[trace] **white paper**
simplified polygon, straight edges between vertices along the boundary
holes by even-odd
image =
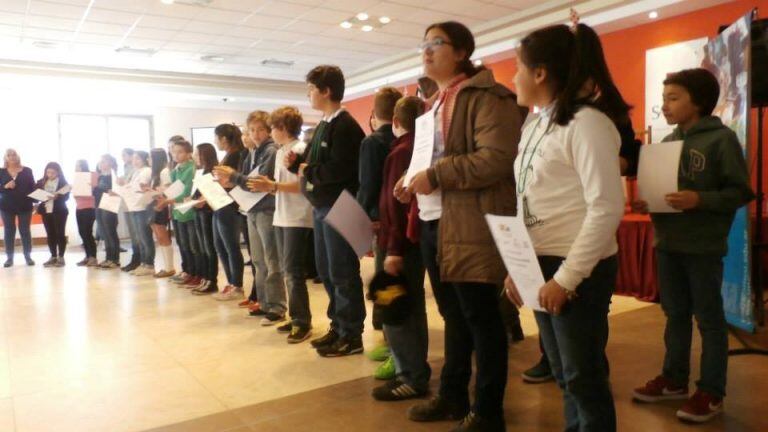
[[[678,178],[681,152],[684,141],[673,141],[641,146],[639,161],[637,181],[639,199],[648,203],[648,210],[652,213],[676,213],[680,211],[673,208],[666,203],[665,196],[678,191]]]
[[[74,175],[72,193],[75,196],[86,196],[84,197],[92,196],[92,181],[93,175],[89,172],[75,172]]]
[[[196,181],[202,174],[203,176],[203,169],[197,169],[194,176],[193,177],[193,182],[192,187],[190,192],[190,196],[193,196],[197,192],[197,188]]]
[[[246,213],[265,197],[269,193],[263,192],[251,192],[246,190],[239,186],[237,186],[231,190],[230,190],[229,194],[237,203],[242,211],[246,212]]]
[[[373,243],[373,233],[372,222],[366,213],[354,197],[344,189],[323,221],[327,223],[332,227],[352,246],[358,257],[362,257],[370,251]]]
[[[72,190],[72,186],[68,184],[55,191],[57,192],[55,193],[62,195],[68,193]]]
[[[45,210],[47,214],[53,213],[54,205],[54,201],[52,200],[50,200],[43,203]]]
[[[184,183],[179,180],[177,180],[163,190],[163,194],[169,199],[175,199],[179,197],[184,191],[185,186]]]
[[[39,201],[44,202],[49,200],[54,197],[54,195],[42,189],[37,189],[28,195],[29,197]]]
[[[486,214],[485,217],[488,224],[498,250],[502,258],[506,268],[516,287],[524,304],[534,310],[545,311],[540,305],[538,299],[540,289],[545,282],[533,245],[526,227],[522,218],[511,216],[499,216]]]
[[[119,213],[121,207],[122,201],[121,196],[114,196],[107,193],[104,193],[101,198],[98,208],[115,214]]]
[[[199,177],[196,181],[198,189],[205,198],[211,208],[216,211],[234,202],[235,201],[231,198],[220,184],[214,180],[213,176],[209,173]]]
[[[174,209],[182,213],[183,214],[185,214],[198,204],[205,201],[206,200],[200,199],[196,200],[193,200],[187,201],[183,203],[177,204],[174,205]]]
[[[433,111],[429,111],[416,119],[416,125],[414,141],[414,147],[409,166],[404,181],[405,186],[409,185],[414,175],[424,170],[428,169],[431,165],[434,148],[435,128],[435,119]]]
[[[113,187],[112,191],[121,197],[129,208],[142,208],[148,206],[152,201],[154,196],[160,193],[155,191],[143,192],[139,189],[128,186],[122,186],[118,185]]]

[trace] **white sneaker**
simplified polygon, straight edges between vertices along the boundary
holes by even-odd
[[[143,276],[154,275],[155,272],[154,267],[150,266],[141,266],[131,273],[135,276],[139,277]]]
[[[239,300],[245,297],[242,288],[234,287],[235,286],[228,285],[222,292],[218,293],[213,296],[216,300],[220,301],[224,301]]]

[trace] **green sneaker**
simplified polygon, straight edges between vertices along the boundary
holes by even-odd
[[[378,366],[374,373],[374,378],[378,380],[383,380],[388,381],[394,379],[396,375],[396,371],[394,362],[393,357],[389,356],[382,364]]]
[[[381,362],[385,361],[390,358],[391,355],[390,350],[388,345],[382,344],[370,351],[366,354],[370,360],[374,361]]]

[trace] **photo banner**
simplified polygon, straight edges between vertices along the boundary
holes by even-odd
[[[713,114],[721,118],[724,124],[731,128],[737,135],[745,156],[749,157],[748,146],[751,68],[751,29],[752,13],[750,12],[730,26],[705,46],[701,66],[712,72],[718,79],[721,89],[720,98]],[[755,331],[754,301],[751,285],[751,249],[749,211],[746,206],[737,211],[728,239],[728,254],[724,260],[724,269],[722,293],[726,318],[730,324],[748,331]]]

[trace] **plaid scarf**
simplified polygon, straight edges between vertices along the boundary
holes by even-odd
[[[442,107],[442,114],[440,119],[442,127],[444,143],[447,139],[451,124],[457,95],[464,87],[467,83],[469,77],[462,73],[453,79],[446,89],[435,96],[431,102],[430,107],[434,105],[435,102]]]

